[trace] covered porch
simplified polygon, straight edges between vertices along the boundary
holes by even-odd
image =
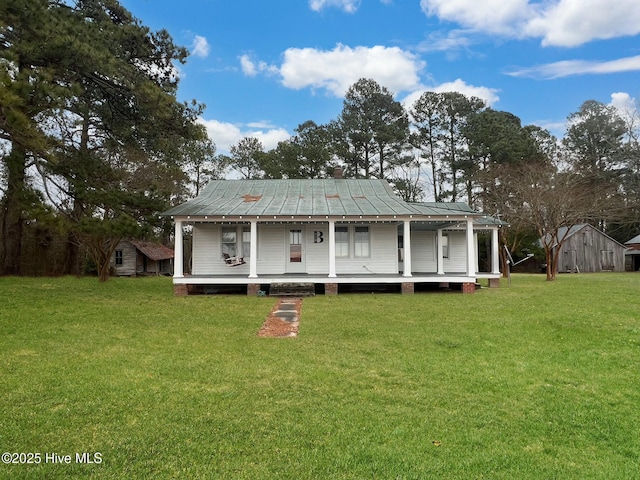
[[[470,218],[466,216],[447,220],[378,218],[374,221],[360,218],[318,219],[289,219],[285,221],[261,221],[257,218],[248,220],[242,218],[207,221],[175,218],[176,260],[174,275],[175,294],[180,295],[195,293],[212,293],[235,289],[246,290],[247,295],[268,294],[274,284],[313,284],[315,292],[329,295],[360,289],[399,291],[405,294],[423,290],[436,289],[460,290],[464,293],[473,293],[483,279],[489,287],[498,287],[500,278],[498,232],[499,226],[482,218]],[[182,259],[184,255],[182,239],[185,225],[192,225],[202,231],[215,230],[210,238],[218,238],[206,244],[207,256],[213,259],[214,267],[209,271],[184,271]],[[354,271],[354,258],[340,258],[341,245],[336,236],[342,226],[366,228],[370,238],[363,258],[356,262],[361,273]],[[480,271],[478,267],[478,232],[490,232],[490,271]],[[231,252],[240,262],[224,264],[224,231],[238,232],[236,251]],[[272,245],[273,230],[280,230],[282,241],[275,252],[265,252],[264,243]],[[203,250],[203,240],[194,238],[194,250]],[[285,267],[274,268],[272,260],[285,261]],[[292,236],[292,232],[304,232],[300,237]],[[202,257],[193,262],[203,265]],[[262,257],[257,253],[260,248],[264,251]]]
[[[278,282],[304,282],[316,286],[327,294],[334,294],[348,285],[398,285],[404,293],[412,293],[417,285],[453,285],[468,293],[475,291],[477,280],[485,277],[496,286],[499,275],[498,230],[502,224],[461,203],[426,202],[414,203],[402,201],[384,179],[338,179],[213,181],[195,198],[164,213],[175,221],[175,254],[174,283],[177,294],[183,295],[202,285],[214,291],[216,285],[243,285],[248,294],[255,294]],[[483,231],[491,231],[488,272],[479,273],[478,234]],[[183,239],[185,225],[193,231],[191,263],[185,267]]]

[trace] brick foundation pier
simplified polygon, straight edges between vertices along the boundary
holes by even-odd
[[[338,284],[336,283],[326,283],[325,286],[325,295],[337,295],[338,293]]]
[[[474,283],[463,283],[462,286],[462,293],[467,294],[475,293],[476,287]]]
[[[403,294],[414,294],[414,288],[415,286],[413,282],[403,282],[401,288],[402,295]]]
[[[187,296],[189,292],[188,291],[188,286],[184,284],[175,284],[174,287],[174,295],[177,296]]]

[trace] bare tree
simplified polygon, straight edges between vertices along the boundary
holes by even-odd
[[[616,210],[617,202],[603,203],[602,199],[612,198],[605,192],[594,192],[592,183],[576,173],[558,171],[554,165],[526,162],[521,162],[517,164],[496,166],[500,172],[501,188],[497,188],[495,195],[501,195],[493,201],[502,203],[504,210],[504,218],[513,228],[535,230],[545,251],[547,267],[546,277],[549,282],[555,280],[558,267],[558,254],[563,244],[569,235],[571,228],[579,224],[592,222],[602,216],[605,211],[610,218],[620,213]]]

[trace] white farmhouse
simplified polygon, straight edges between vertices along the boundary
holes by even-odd
[[[499,285],[498,230],[502,223],[484,216],[461,203],[408,203],[399,198],[385,180],[319,179],[315,180],[223,180],[210,182],[198,197],[164,212],[175,221],[175,263],[173,280],[175,293],[180,296],[199,289],[216,291],[216,286],[242,285],[249,295],[268,290],[276,284],[304,283],[328,294],[336,294],[341,286],[396,284],[403,293],[413,293],[417,284],[432,284],[458,287],[465,293],[473,292],[479,279],[488,279],[490,287]],[[482,230],[491,232],[490,272],[478,272],[477,233]],[[184,271],[183,228],[192,227],[193,237],[190,267]]]

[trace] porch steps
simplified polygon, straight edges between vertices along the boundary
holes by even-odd
[[[283,296],[306,297],[315,295],[315,287],[314,283],[290,282],[288,283],[283,282],[279,283],[274,283],[270,284],[269,292],[269,296]]]

